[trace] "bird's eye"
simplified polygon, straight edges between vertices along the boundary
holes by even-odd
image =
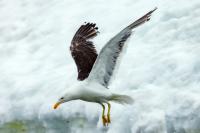
[[[65,98],[63,97],[59,98],[62,100]]]

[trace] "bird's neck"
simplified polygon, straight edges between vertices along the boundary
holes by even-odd
[[[78,95],[75,93],[70,93],[70,97],[69,98],[71,102],[71,100],[75,100],[79,99]]]
[[[74,95],[71,95],[70,99],[72,100],[76,100],[79,99],[78,96]]]

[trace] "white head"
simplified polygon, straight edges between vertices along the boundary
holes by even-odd
[[[82,87],[83,82],[78,82],[78,83],[70,87],[64,95],[58,99],[57,103],[55,104],[53,108],[56,109],[60,104],[70,101],[78,99],[80,99],[81,95],[80,97],[81,94],[79,93],[82,91],[80,91]]]
[[[54,106],[54,107],[52,108],[57,109],[60,104],[73,100],[77,99],[76,98],[75,95],[71,94],[73,93],[66,92],[68,93],[64,93],[66,94],[64,95],[58,99],[58,100]]]

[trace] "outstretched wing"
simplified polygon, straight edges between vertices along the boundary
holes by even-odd
[[[98,29],[94,23],[86,23],[82,25],[81,26],[77,31],[72,39],[70,48],[71,54],[76,64],[78,73],[78,80],[83,80],[87,78],[90,72],[97,57],[97,53],[94,45],[92,41],[89,40],[96,36],[97,36],[98,31],[97,31]]]
[[[152,10],[134,22],[128,26],[111,39],[103,48],[100,53],[89,76],[88,79],[89,80],[97,82],[101,84],[107,88],[108,85],[114,69],[116,65],[117,60],[119,56],[123,49],[124,45],[126,41],[130,36],[132,32],[132,29],[137,27],[137,26],[141,25],[147,21],[149,22],[151,14],[158,8],[154,8],[156,9]]]

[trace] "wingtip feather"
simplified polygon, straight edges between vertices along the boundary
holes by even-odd
[[[155,8],[144,15],[138,19],[128,26],[128,28],[132,29],[138,27],[140,25],[141,25],[146,22],[149,21],[152,14],[156,9],[157,11],[157,7],[155,7]]]

